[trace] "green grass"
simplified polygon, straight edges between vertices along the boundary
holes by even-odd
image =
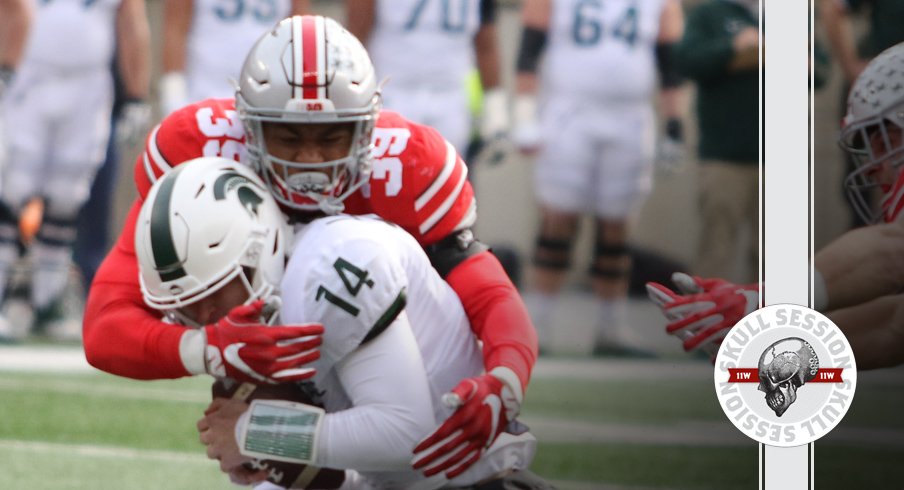
[[[614,422],[654,424],[670,424],[682,421],[722,421],[725,416],[718,404],[711,382],[673,381],[666,383],[659,381],[596,381],[549,379],[532,380],[522,412],[528,416],[559,416],[566,413],[570,419],[592,422]]]
[[[852,447],[821,442],[817,442],[815,448],[815,487],[821,490],[876,489],[897,489],[904,488],[904,467],[901,463],[904,459],[904,450],[900,449]]]
[[[0,377],[0,455],[5,471],[0,473],[0,488],[29,488],[62,490],[233,489],[214,463],[206,459],[194,426],[209,398],[209,378],[143,382],[99,374],[65,375],[2,373]],[[709,489],[751,489],[757,486],[757,447],[752,441],[749,446],[700,446],[627,444],[597,440],[589,443],[540,441],[532,470],[546,478],[584,490],[606,485],[628,488]],[[533,380],[523,414],[536,419],[561,418],[587,423],[623,424],[633,426],[670,427],[695,422],[717,422],[725,420],[713,394],[712,381],[597,381],[541,378]],[[817,444],[816,478],[820,488],[889,488],[889,476],[899,483],[904,481],[904,449],[874,448],[862,443],[852,446],[833,442],[832,436]],[[860,391],[842,425],[847,427],[898,428],[902,425],[896,411],[904,402],[904,392],[893,386],[876,385]]]
[[[541,442],[531,470],[540,475],[566,481],[604,482],[629,486],[699,489],[755,489],[757,484],[758,467],[757,446],[752,441],[749,447],[735,448],[590,444],[545,444]]]
[[[17,488],[67,490],[197,490],[237,488],[229,483],[227,478],[221,474],[215,462],[202,459],[196,454],[188,454],[184,461],[145,459],[138,457],[129,458],[106,455],[88,455],[56,448],[35,450],[28,447],[10,448],[0,448],[0,458],[3,462],[4,471],[0,472],[0,488],[9,489]]]

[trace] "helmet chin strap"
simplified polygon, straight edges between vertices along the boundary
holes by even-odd
[[[323,212],[328,215],[334,215],[339,214],[343,212],[345,208],[344,203],[338,201],[333,199],[325,198],[320,195],[321,199],[318,201],[318,205]]]

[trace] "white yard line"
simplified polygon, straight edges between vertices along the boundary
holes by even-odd
[[[172,451],[139,449],[124,447],[80,444],[55,443],[36,441],[10,440],[0,439],[0,452],[9,451],[18,453],[49,454],[59,454],[64,457],[77,457],[101,460],[108,459],[157,462],[171,464],[186,464],[196,466],[211,466],[217,464],[201,454]],[[654,490],[648,487],[644,487],[569,480],[551,480],[552,483],[562,490]],[[655,490],[669,490],[657,486]]]
[[[648,425],[617,423],[587,422],[547,417],[521,417],[522,422],[528,425],[539,441],[553,443],[585,443],[622,444],[728,447],[737,447],[748,446],[756,444],[730,425],[721,421],[703,422],[681,422],[669,425]],[[904,448],[904,431],[874,428],[839,427],[832,431],[830,438],[833,444],[840,444],[870,447]]]
[[[205,403],[210,401],[209,392],[203,389],[188,389],[184,390],[172,389],[158,389],[142,388],[140,383],[136,382],[134,386],[108,385],[67,380],[61,381],[53,381],[43,380],[37,384],[31,381],[23,379],[0,379],[0,390],[27,391],[34,391],[44,393],[50,392],[72,394],[87,396],[126,399],[159,401],[177,403]]]
[[[64,453],[70,456],[79,456],[88,458],[138,460],[147,461],[157,461],[171,463],[202,464],[214,464],[201,453],[193,453],[159,450],[151,450],[126,447],[79,444],[53,443],[49,442],[0,439],[0,451],[7,450],[19,452],[52,453]]]
[[[90,366],[84,356],[83,350],[79,347],[73,346],[0,346],[0,371],[64,373],[77,373],[98,372]]]
[[[668,380],[711,382],[713,368],[708,362],[696,360],[633,360],[578,358],[539,358],[532,375],[534,379],[570,379],[590,381],[645,381]],[[88,364],[80,347],[74,346],[27,346],[0,346],[0,371],[48,373],[66,373],[70,374],[100,372]],[[904,386],[904,366],[897,368],[858,373],[858,385]]]
[[[598,482],[586,482],[566,480],[547,480],[560,490],[671,490],[667,487],[649,487],[609,484]]]

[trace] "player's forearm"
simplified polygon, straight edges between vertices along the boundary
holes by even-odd
[[[310,4],[310,0],[292,0],[291,6],[290,15],[304,15],[312,13]]]
[[[477,32],[474,39],[474,46],[476,54],[476,61],[483,89],[487,90],[499,87],[501,83],[500,70],[501,63],[497,38],[497,31],[494,24],[484,24]]]
[[[520,296],[499,262],[491,252],[487,251],[469,258],[454,268],[445,278],[461,300],[475,335],[483,342],[483,354],[486,371],[502,366],[511,369],[518,377],[522,384],[522,389],[526,391],[532,369],[536,361],[538,347],[536,334],[526,308]]]
[[[856,66],[859,60],[856,50],[856,46],[850,17],[844,5],[838,0],[822,0],[820,5],[822,8],[820,12],[825,30],[832,52],[842,67],[846,77],[851,81],[856,75]]]
[[[136,379],[161,379],[182,377],[188,375],[180,356],[180,344],[185,328],[161,322],[157,313],[150,310],[144,305],[139,284],[137,259],[133,252],[134,228],[141,202],[135,201],[124,225],[122,234],[101,265],[92,284],[86,304],[83,322],[83,341],[86,358],[91,365],[108,373]]]
[[[824,282],[828,309],[835,310],[861,304],[879,297],[898,293],[904,290],[904,225],[891,223],[865,227],[849,231],[826,246],[817,253],[814,263]]]
[[[686,90],[682,87],[664,87],[660,89],[660,111],[664,119],[682,119],[686,113]]]
[[[894,366],[904,362],[904,295],[888,296],[853,307],[834,311],[828,315],[842,330],[850,343],[856,359],[857,368],[863,370]]]
[[[346,0],[347,29],[364,44],[367,45],[375,20],[376,0]]]
[[[150,31],[143,0],[125,0],[121,6],[118,25],[119,47],[119,65],[127,97],[143,99],[148,95],[150,79]]]
[[[23,54],[29,28],[31,23],[32,17],[28,2],[17,0],[8,0],[2,3],[5,18],[0,24],[0,61],[0,66],[15,68],[20,62]]]
[[[143,380],[180,378],[189,375],[182,363],[179,353],[179,345],[185,328],[164,323],[130,299],[117,294],[116,290],[128,286],[105,282],[102,269],[98,275],[87,301],[84,319],[83,340],[85,355],[89,363],[96,368],[114,375]]]
[[[162,63],[162,73],[184,72],[185,67],[187,39],[191,23],[193,4],[192,0],[164,0],[164,13]]]

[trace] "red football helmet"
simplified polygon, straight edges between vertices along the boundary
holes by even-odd
[[[867,222],[894,221],[904,207],[904,135],[904,42],[884,51],[872,60],[858,77],[851,89],[847,104],[847,110],[840,137],[840,145],[855,161],[858,168],[847,176],[845,181],[850,199],[858,213]],[[876,211],[869,192],[864,192],[877,186],[883,191],[883,197],[880,208]]]

